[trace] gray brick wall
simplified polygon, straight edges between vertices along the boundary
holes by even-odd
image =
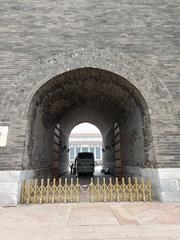
[[[175,117],[180,111],[180,84],[179,77],[180,73],[179,62],[180,8],[180,4],[178,0],[167,1],[155,0],[148,1],[140,0],[106,1],[88,0],[68,1],[33,1],[27,0],[21,1],[1,0],[0,13],[0,104],[0,124],[10,124],[10,136],[7,149],[0,149],[0,163],[1,169],[21,169],[24,156],[24,148],[27,125],[25,111],[28,93],[38,90],[37,86],[59,73],[72,68],[89,65],[97,65],[125,75],[128,79],[139,78],[133,82],[142,90],[142,94],[148,95],[147,99],[154,99],[151,104],[159,118],[154,120],[152,130],[155,134],[154,139],[157,143],[156,148],[159,164],[165,166],[178,166],[180,153],[179,134],[179,122]],[[84,47],[83,56],[71,58],[71,52],[81,51]],[[53,61],[53,56],[60,54],[58,60]],[[50,58],[54,65],[46,61]],[[131,71],[132,64],[136,67]],[[99,52],[103,52],[100,58]],[[144,80],[148,78],[148,83]],[[71,61],[65,59],[72,59]]]

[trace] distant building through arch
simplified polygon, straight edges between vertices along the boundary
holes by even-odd
[[[72,130],[70,135],[69,138],[69,160],[72,164],[73,163],[75,158],[79,152],[92,152],[94,155],[96,164],[101,165],[102,165],[103,154],[102,153],[102,137],[100,132],[97,128],[91,124],[85,123],[84,124],[82,123],[77,126]],[[94,128],[93,130],[92,125]],[[84,125],[84,129],[83,127]],[[78,130],[77,128],[78,126]]]

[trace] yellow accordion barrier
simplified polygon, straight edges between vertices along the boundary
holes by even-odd
[[[151,188],[150,177],[145,182],[144,178],[139,179],[133,178],[128,177],[127,179],[123,178],[115,178],[91,178],[89,185],[81,185],[78,178],[74,178],[52,179],[53,180],[48,179],[46,180],[42,179],[38,180],[38,179],[33,180],[23,181],[22,185],[21,198],[21,204],[27,204],[34,203],[32,204],[52,203],[56,203],[77,202],[82,201],[99,202],[109,202],[132,201],[152,201],[152,197]]]

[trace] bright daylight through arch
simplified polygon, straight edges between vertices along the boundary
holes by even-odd
[[[77,154],[81,152],[90,152],[94,154],[95,163],[96,167],[96,171],[101,168],[102,164],[103,157],[102,150],[102,136],[100,130],[94,125],[90,123],[86,122],[80,124],[75,126],[72,130],[69,137],[69,165],[74,164]]]

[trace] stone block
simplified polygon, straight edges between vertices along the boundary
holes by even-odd
[[[176,180],[161,180],[160,178],[160,184],[162,193],[163,192],[177,192],[178,190],[178,181]]]
[[[177,192],[161,192],[160,198],[159,200],[163,202],[180,202],[180,191],[175,191]]]
[[[157,169],[159,176],[160,179],[180,179],[180,168],[160,168],[162,169]]]
[[[17,206],[19,203],[19,199],[18,201],[17,195],[0,195],[0,206]]]
[[[0,182],[0,195],[11,195],[15,194],[15,196],[18,192],[18,182]]]
[[[21,192],[22,180],[34,178],[35,174],[36,173],[32,170],[24,170],[20,171],[0,171],[0,206],[14,206],[18,204],[19,205]],[[9,175],[9,179],[8,177]]]
[[[15,171],[11,170],[13,171],[0,171],[0,182],[10,182],[21,181],[25,179],[29,179],[34,177],[34,170],[23,170]]]

